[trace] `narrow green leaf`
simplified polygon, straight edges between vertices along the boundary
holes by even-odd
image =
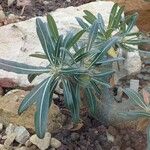
[[[105,42],[104,41],[104,45],[103,43],[102,46],[100,48],[100,52],[97,54],[96,55],[92,62],[91,61],[90,67],[97,63],[97,61],[101,60],[104,56],[105,54],[106,56],[107,51],[113,46],[115,45],[113,44],[116,44],[118,40],[118,37],[113,37],[109,39]]]
[[[105,26],[104,21],[101,14],[98,13],[98,17],[97,22],[98,20],[98,27],[100,28],[98,28],[100,32],[100,33],[104,34],[105,32]]]
[[[28,77],[28,81],[31,83],[36,77],[37,76],[41,74],[29,74]]]
[[[123,90],[126,95],[127,93],[127,95],[130,99],[132,101],[140,107],[144,109],[148,108],[147,107],[146,104],[145,104],[143,99],[140,95],[140,94],[136,92],[132,89],[128,88],[127,88]]]
[[[61,49],[63,38],[63,36],[61,34],[58,38],[58,41],[57,41],[55,49],[54,54],[55,63],[53,64],[58,65],[59,62],[58,59],[60,56]]]
[[[19,107],[18,112],[18,114],[21,114],[22,113],[27,109],[35,102],[39,100],[40,96],[42,93],[46,83],[47,83],[48,79],[49,78],[46,79],[39,84],[31,90],[31,92],[27,95],[26,96],[23,100]]]
[[[128,25],[126,32],[127,33],[129,33],[132,29],[136,23],[138,17],[138,13],[133,13],[135,14],[131,15],[128,21],[129,22]]]
[[[118,58],[113,58],[105,60],[99,61],[94,65],[108,65],[110,63],[117,61],[121,61],[126,60],[122,57],[116,57]]]
[[[109,20],[108,29],[112,27],[114,19],[115,19],[115,16],[117,12],[118,5],[119,4],[115,3],[112,8],[110,13]]]
[[[0,59],[0,69],[2,69],[9,72],[14,72],[20,74],[30,74],[41,73],[45,73],[49,72],[49,69],[44,67],[37,67],[29,65],[24,64],[22,63],[18,63],[13,61],[3,60],[5,59]]]
[[[89,11],[88,10],[84,10],[84,13],[87,15],[82,17],[85,18],[89,23],[93,24],[93,23],[96,19],[96,17]]]
[[[89,25],[82,20],[81,18],[77,17],[76,18],[76,19],[79,24],[84,30],[88,31],[89,29]]]
[[[117,28],[119,25],[121,21],[122,15],[124,10],[124,6],[120,7],[120,8],[117,13],[113,22],[112,28],[113,26],[113,28]]]
[[[49,14],[48,13],[47,18],[49,30],[51,31],[53,38],[54,36],[55,41],[57,41],[59,36],[59,35],[58,31],[57,26],[53,17]]]
[[[82,30],[80,31],[74,35],[71,39],[71,40],[68,41],[66,48],[69,49],[74,46],[81,37],[83,34],[84,32],[85,34],[85,30]]]
[[[37,107],[35,114],[35,121],[36,133],[38,137],[42,139],[42,137],[43,139],[47,128],[48,119],[49,107],[52,100],[52,96],[54,91],[54,87],[56,87],[57,80],[56,79],[53,75],[52,77],[49,77],[42,91],[42,93],[39,97],[39,100],[37,101],[37,105],[36,109]]]
[[[92,26],[89,33],[88,39],[87,43],[88,42],[87,44],[86,51],[90,51],[90,50],[92,47],[92,45],[95,40],[97,36],[98,26],[97,21],[95,21]]]
[[[87,99],[87,101],[88,107],[92,115],[93,114],[94,115],[96,111],[96,98],[93,92],[90,88],[85,88],[85,95]]]
[[[137,118],[137,119],[141,117],[143,117],[150,118],[150,113],[149,112],[139,111],[138,112],[134,111],[130,111],[128,112],[118,113],[125,117],[129,117],[128,116],[133,118]]]
[[[107,83],[109,82],[106,82],[103,80],[99,78],[93,77],[92,80],[93,81],[96,83],[97,83],[106,87],[110,88],[111,86],[111,85]]]
[[[46,59],[48,59],[46,55],[44,54],[38,53],[34,53],[36,54],[30,54],[29,56],[37,58]]]
[[[45,53],[48,58],[48,60],[49,60],[52,65],[53,63],[53,53],[55,46],[54,42],[51,37],[47,28],[47,25],[40,20],[42,19],[37,18],[36,21],[36,26],[37,34],[40,40],[42,46]]]
[[[110,71],[98,73],[99,74],[94,74],[93,78],[94,77],[104,77],[108,75],[112,75],[112,74],[116,72],[112,70],[111,70]]]

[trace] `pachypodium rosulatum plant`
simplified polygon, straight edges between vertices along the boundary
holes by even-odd
[[[146,123],[147,131],[147,150],[149,150],[150,148],[150,87],[148,92],[148,90],[143,90],[143,96],[140,94],[136,92],[132,89],[127,88],[123,90],[126,95],[128,96],[130,101],[137,106],[138,106],[137,110],[132,110],[131,112],[131,110],[128,112],[124,112],[120,114],[124,116],[125,117],[130,117],[134,119],[136,119],[141,118],[141,119],[138,125],[137,124],[137,128],[144,128],[142,127],[143,125],[145,129],[145,125]]]
[[[111,66],[112,61],[119,61],[123,58],[115,58],[108,56],[108,51],[113,47],[120,43],[124,44],[122,39],[122,35],[130,35],[129,31],[130,32],[135,23],[136,14],[128,18],[129,22],[127,26],[123,24],[125,24],[127,19],[122,21],[122,14],[123,10],[122,6],[117,12],[118,6],[115,4],[112,10],[111,16],[109,20],[109,24],[107,28],[105,27],[104,22],[100,14],[98,14],[98,18],[94,17],[89,11],[84,11],[87,17],[83,17],[91,24],[90,26],[77,17],[77,20],[83,29],[76,33],[69,32],[65,35],[59,34],[55,21],[51,15],[47,15],[47,23],[42,21],[39,17],[36,20],[36,27],[38,36],[44,51],[44,53],[38,53],[32,54],[29,56],[38,58],[45,59],[49,61],[49,65],[45,67],[38,67],[6,60],[0,58],[0,69],[21,74],[28,74],[28,79],[31,83],[36,76],[46,73],[50,75],[48,77],[34,88],[31,91],[23,100],[19,108],[18,113],[20,114],[33,104],[37,105],[36,106],[35,119],[35,127],[36,133],[39,138],[43,138],[47,129],[48,115],[49,109],[51,105],[52,101],[53,94],[58,84],[61,83],[62,85],[64,97],[64,102],[67,108],[69,109],[74,123],[78,123],[80,120],[80,111],[81,91],[85,94],[86,98],[87,105],[91,114],[94,115],[96,111],[96,107],[98,99],[97,96],[102,93],[101,87],[105,86],[105,87],[109,88],[110,86],[108,78],[114,73],[114,71]],[[85,32],[89,31],[88,32],[88,37],[85,41],[81,38]],[[125,34],[122,30],[122,23],[125,27]],[[120,32],[112,34],[118,28]],[[133,35],[137,35],[137,33],[132,33]],[[138,42],[134,43],[137,44]]]
[[[45,134],[47,128],[48,112],[52,102],[52,97],[57,84],[61,82],[63,86],[64,96],[64,101],[66,106],[70,111],[74,123],[78,123],[80,119],[79,113],[80,111],[80,89],[84,92],[87,98],[87,104],[91,113],[94,114],[96,110],[96,94],[100,92],[100,85],[110,87],[109,83],[106,82],[102,77],[109,76],[115,72],[111,69],[107,68],[107,63],[112,62],[112,60],[106,59],[106,55],[108,50],[118,41],[118,37],[114,36],[107,40],[96,50],[92,51],[93,44],[97,36],[98,25],[96,21],[92,26],[89,33],[88,39],[88,43],[84,46],[80,46],[77,42],[86,30],[82,30],[75,34],[71,33],[72,32],[68,33],[64,36],[59,34],[55,21],[51,15],[47,15],[47,23],[44,22],[39,18],[36,19],[36,25],[37,33],[44,51],[45,53],[39,53],[31,54],[30,56],[49,60],[49,65],[45,67],[37,67],[11,61],[0,59],[0,69],[13,72],[20,74],[28,74],[28,78],[31,83],[37,75],[44,73],[48,73],[50,76],[40,83],[34,88],[31,91],[23,100],[19,108],[18,113],[20,114],[33,104],[36,103],[35,122],[35,127],[36,133],[39,138],[43,138]],[[105,65],[104,69],[101,68],[97,69],[97,66],[101,65]]]

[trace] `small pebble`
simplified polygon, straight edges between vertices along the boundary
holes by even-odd
[[[0,123],[0,133],[3,129],[3,125],[4,124]]]
[[[50,144],[52,148],[56,148],[56,149],[60,147],[61,146],[61,142],[55,138],[51,138],[51,140]]]

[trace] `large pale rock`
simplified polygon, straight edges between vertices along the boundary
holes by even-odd
[[[38,38],[36,32],[35,18],[22,22],[7,25],[0,28],[0,58],[14,61],[24,63],[31,65],[30,64],[37,66],[44,66],[48,64],[48,62],[47,61],[36,58],[29,57],[29,55],[35,52],[40,51],[38,52],[43,52],[43,51]],[[88,10],[95,14],[100,13],[101,13],[104,19],[104,21],[107,25],[111,9],[114,3],[112,2],[108,2],[100,1],[98,2],[93,2],[77,7],[73,7],[63,8],[59,9],[52,13],[53,16],[56,21],[56,22],[61,33],[65,33],[68,31],[72,30],[76,30],[80,28],[75,18],[76,16],[81,17],[84,15],[83,10]],[[0,80],[3,78],[9,78],[13,79],[13,81],[21,86],[29,86],[30,84],[27,79],[27,75],[17,75],[17,74],[0,70]],[[36,84],[44,78],[45,78],[45,75],[41,76],[40,76],[31,84]]]
[[[40,59],[29,57],[29,55],[37,51],[42,52],[44,52],[43,51],[36,33],[35,18],[22,22],[7,25],[0,28],[0,58],[15,61],[38,66],[43,66],[47,65],[48,62],[41,59]],[[59,9],[52,13],[56,22],[61,33],[67,33],[65,32],[71,29],[74,30],[75,28],[79,28],[78,24],[75,18],[77,16],[81,17],[82,15],[83,17],[83,10],[87,9],[91,11],[95,14],[99,12],[101,13],[107,23],[110,11],[110,10],[113,4],[113,2],[94,2],[78,7],[71,7]],[[25,75],[18,75],[14,73],[9,72],[9,73],[2,70],[0,70],[0,78],[10,78],[12,79],[21,86],[26,86],[30,85],[28,81],[27,80],[27,76]],[[32,84],[36,84],[41,79],[39,79]]]
[[[16,93],[11,93],[2,97],[0,97],[0,122],[5,124],[6,125],[10,123],[11,123],[29,128],[34,130],[34,117],[35,107],[33,106],[31,107],[21,115],[19,116],[17,112],[19,106],[23,98],[28,92],[21,90],[19,91],[14,92]],[[60,112],[58,107],[54,104],[52,104],[50,109],[49,114],[48,130],[51,132],[53,132],[62,127],[62,123],[63,119],[64,118]],[[7,134],[14,132],[15,128],[12,124],[8,126],[10,127],[8,128],[7,129]]]

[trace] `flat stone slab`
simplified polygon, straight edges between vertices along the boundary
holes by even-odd
[[[47,65],[48,62],[44,60],[36,58],[30,57],[28,56],[36,52],[43,52],[41,45],[36,33],[36,26],[35,21],[36,17],[32,19],[21,22],[4,26],[0,28],[0,58],[9,60],[33,65],[38,66],[43,66]],[[58,27],[60,32],[62,33],[66,33],[66,32],[71,30],[75,30],[78,28],[80,28],[75,18],[76,17],[82,17],[84,13],[83,14],[83,10],[88,10],[95,14],[100,13],[102,14],[105,23],[108,23],[109,15],[112,7],[114,3],[112,2],[106,2],[101,1],[97,2],[92,2],[78,7],[74,7],[62,8],[55,11],[51,13],[56,21]],[[41,76],[34,80],[35,81],[31,84],[29,83],[27,79],[27,75],[19,75],[11,72],[7,72],[2,70],[0,70],[0,80],[4,78],[8,78],[11,79],[20,86],[26,87],[27,86],[34,85],[41,81],[42,78],[43,80],[43,75],[41,78]],[[45,17],[42,18],[45,19]]]

